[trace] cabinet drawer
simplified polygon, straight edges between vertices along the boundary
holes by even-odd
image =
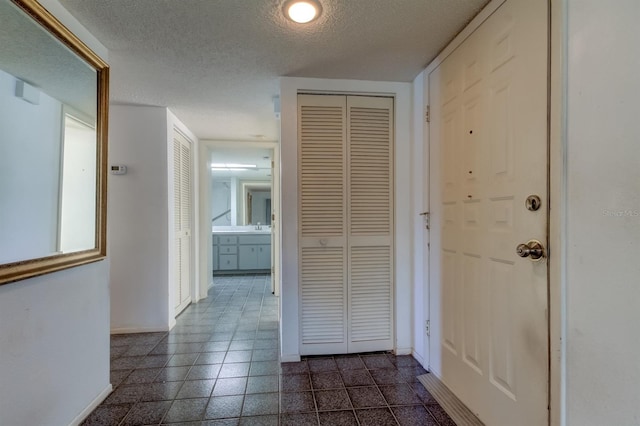
[[[243,235],[239,236],[239,244],[270,244],[271,240],[271,234],[258,235],[252,234],[254,235]]]
[[[219,269],[222,270],[234,270],[238,269],[237,266],[237,255],[234,254],[232,255],[219,254]]]
[[[237,244],[238,238],[237,236],[228,236],[222,235],[218,236],[219,245],[225,245],[229,244],[234,245],[232,244]]]
[[[219,252],[221,255],[224,254],[237,254],[237,245],[219,245]]]

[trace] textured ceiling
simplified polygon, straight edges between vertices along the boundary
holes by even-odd
[[[489,0],[321,0],[324,12],[317,20],[306,26],[290,22],[282,16],[282,0],[59,0],[63,5],[108,48],[111,68],[111,99],[117,103],[168,106],[200,139],[250,140],[261,134],[268,140],[278,140],[278,125],[274,118],[272,98],[279,93],[278,76],[288,76],[393,81],[410,82]]]

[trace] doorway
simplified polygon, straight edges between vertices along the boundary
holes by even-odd
[[[207,280],[206,290],[213,284],[213,276],[249,273],[271,274],[271,292],[277,296],[279,292],[278,280],[280,249],[278,222],[279,200],[279,148],[276,142],[224,142],[202,141],[200,155],[200,169],[201,225],[203,230],[201,252],[205,258],[201,259],[201,272]]]

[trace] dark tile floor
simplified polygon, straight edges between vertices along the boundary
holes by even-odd
[[[207,298],[190,306],[178,317],[176,326],[168,333],[154,333],[115,335],[111,337],[111,381],[115,391],[84,421],[82,425],[154,425],[165,424],[198,426],[213,425],[376,425],[431,425],[452,426],[453,422],[415,377],[426,372],[412,357],[383,353],[304,358],[301,362],[280,364],[278,358],[278,300],[270,292],[270,277],[266,275],[215,277]]]

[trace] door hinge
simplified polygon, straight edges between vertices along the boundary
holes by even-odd
[[[430,336],[430,320],[426,320],[425,323],[425,331],[427,336]]]
[[[423,218],[425,229],[429,230],[430,228],[430,213],[426,211],[421,213],[420,212],[420,216],[424,217]]]
[[[431,106],[427,105],[425,107],[425,121],[426,123],[430,123],[430,107]]]

